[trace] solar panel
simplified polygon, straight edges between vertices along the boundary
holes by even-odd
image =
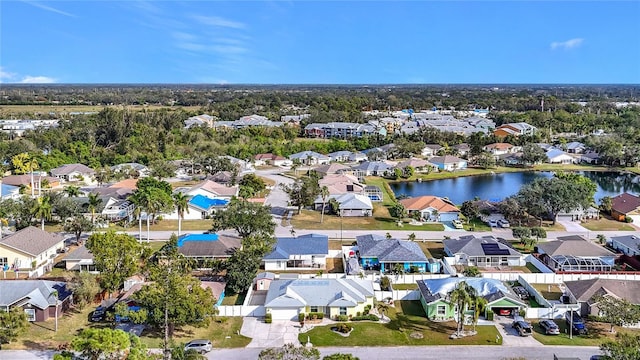
[[[483,251],[485,255],[510,255],[510,253],[508,249],[501,249],[497,243],[484,243],[482,244],[481,244]]]

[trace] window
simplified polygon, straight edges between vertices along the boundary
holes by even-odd
[[[444,316],[446,312],[446,306],[444,305],[438,305],[437,308],[437,315],[440,316]]]
[[[0,267],[4,267],[4,265],[8,265],[8,260],[5,256],[4,258],[0,258]]]
[[[310,312],[315,313],[319,312],[318,306],[310,306]]]
[[[347,308],[345,307],[340,307],[339,310],[339,314],[342,315],[347,315]]]
[[[32,322],[36,321],[35,310],[36,309],[24,309],[24,313],[25,312],[27,316],[27,320],[31,322]]]

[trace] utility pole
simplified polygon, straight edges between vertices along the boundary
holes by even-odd
[[[570,330],[570,337],[568,338],[572,339],[573,322],[573,310],[571,307],[570,312],[570,327],[569,332]]]

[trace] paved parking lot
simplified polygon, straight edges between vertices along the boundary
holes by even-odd
[[[280,347],[288,343],[299,344],[298,337],[300,326],[298,322],[288,321],[274,321],[270,324],[265,324],[263,318],[249,317],[245,317],[243,323],[240,334],[252,338],[252,340],[247,347],[252,348]]]

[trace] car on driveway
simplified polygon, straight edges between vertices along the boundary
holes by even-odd
[[[91,315],[90,320],[92,322],[99,322],[104,320],[106,315],[106,310],[107,309],[102,306],[98,306],[93,312]]]
[[[509,222],[505,219],[501,219],[497,221],[498,226],[502,228],[509,228],[510,226]]]
[[[493,228],[494,227],[498,227],[498,221],[494,219],[490,219],[488,222],[488,225]]]
[[[547,336],[548,335],[556,335],[560,334],[560,331],[558,325],[552,320],[546,319],[548,320],[541,320],[539,323],[540,326]]]
[[[531,325],[527,322],[523,320],[513,321],[512,327],[517,331],[520,336],[528,336],[532,335],[532,329]]]
[[[185,344],[184,350],[185,352],[189,350],[194,350],[199,353],[202,354],[210,352],[212,349],[212,344],[210,340],[199,339],[197,340],[193,340]]]
[[[587,334],[587,329],[584,321],[578,313],[569,311],[565,313],[565,320],[567,327],[572,328],[573,334],[582,335]]]
[[[453,220],[452,223],[454,228],[459,229],[463,229],[464,227],[463,228],[463,223],[459,220]]]

